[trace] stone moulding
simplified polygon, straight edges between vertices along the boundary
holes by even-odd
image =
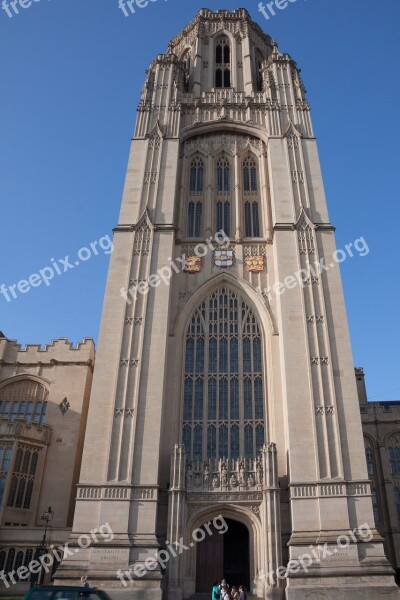
[[[137,500],[144,501],[153,501],[158,499],[158,488],[136,487],[126,485],[128,486],[82,486],[78,487],[78,492],[77,499],[82,500],[120,500],[133,501]]]
[[[370,482],[354,482],[350,483],[346,482],[342,482],[338,483],[326,483],[295,485],[290,485],[289,487],[291,500],[312,498],[331,497],[363,496],[367,496],[371,495],[370,486]]]

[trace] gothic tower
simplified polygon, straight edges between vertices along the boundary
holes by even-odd
[[[71,544],[78,549],[78,536],[108,523],[115,534],[112,542],[92,545],[65,559],[59,571],[59,581],[74,581],[85,571],[93,585],[108,589],[113,596],[180,599],[211,590],[212,580],[225,575],[231,583],[244,584],[259,598],[397,598],[398,593],[374,522],[347,321],[332,225],[328,216],[316,144],[304,87],[296,64],[241,8],[233,12],[202,10],[149,66],[139,106],[106,290]],[[290,565],[285,578],[273,575],[278,568]],[[162,549],[164,560],[151,560]],[[321,258],[330,269],[319,269]]]

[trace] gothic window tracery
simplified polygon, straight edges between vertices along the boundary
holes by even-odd
[[[391,474],[396,476],[400,476],[400,453],[399,436],[391,436],[388,441],[388,445],[387,448],[389,460]]]
[[[21,420],[26,421],[28,424],[32,422],[36,423],[40,426],[44,425],[46,418],[48,391],[41,383],[27,379],[9,383],[0,389],[0,415],[2,419],[9,419],[10,421]]]
[[[389,437],[386,445],[390,468],[390,472],[393,478],[393,491],[397,514],[398,519],[400,522],[400,438],[399,434],[394,434]]]
[[[24,446],[19,446],[17,450],[8,498],[7,505],[11,507],[29,509],[30,507],[39,455],[39,450]]]
[[[258,192],[257,169],[255,161],[253,158],[249,157],[243,162],[243,183],[244,203],[245,237],[260,237],[260,222],[259,213]]]
[[[263,445],[265,435],[261,335],[257,319],[243,298],[227,287],[221,287],[207,297],[195,310],[186,331],[183,395],[183,423],[182,440],[188,456],[194,460],[225,458],[229,459],[254,458]]]
[[[192,159],[190,170],[189,194],[192,198],[188,201],[187,216],[187,236],[190,238],[196,238],[201,236],[202,226],[203,203],[201,197],[203,193],[204,171],[203,161],[199,158]],[[192,197],[194,196],[200,196],[197,200]]]
[[[203,183],[204,167],[203,162],[200,158],[196,158],[191,161],[190,178],[189,191],[191,195],[202,194],[203,190]]]
[[[218,159],[217,164],[217,193],[221,194],[224,193],[228,193],[230,190],[230,167],[229,160],[223,157]]]
[[[216,44],[215,65],[215,88],[231,88],[231,51],[229,39],[226,37],[222,37],[217,40]]]
[[[230,236],[231,224],[231,204],[229,196],[230,190],[230,165],[229,160],[225,157],[220,157],[217,162],[216,176],[217,180],[217,195],[219,198],[216,204],[216,231],[220,231],[223,230],[227,236]]]

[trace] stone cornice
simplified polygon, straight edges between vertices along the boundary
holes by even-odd
[[[274,231],[292,231],[296,230],[296,224],[292,223],[277,223],[273,226]],[[336,229],[332,224],[328,223],[314,223],[315,229],[321,231],[336,231]]]
[[[94,362],[90,359],[86,361],[62,361],[53,359],[48,362],[39,361],[33,362],[23,362],[19,361],[9,362],[2,360],[0,360],[0,367],[18,367],[20,366],[25,367],[43,367],[66,366],[85,366],[90,367],[92,371],[94,367]]]

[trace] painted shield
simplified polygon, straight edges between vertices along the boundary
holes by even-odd
[[[215,265],[218,267],[225,268],[233,266],[234,254],[235,253],[231,250],[216,250],[215,253],[214,257],[215,261]]]
[[[186,256],[184,255],[183,267],[183,271],[187,273],[196,273],[200,271],[202,266],[202,260],[200,257],[196,256]]]
[[[251,256],[245,258],[245,263],[247,271],[256,273],[258,272],[262,272],[264,269],[264,257],[262,256]]]

